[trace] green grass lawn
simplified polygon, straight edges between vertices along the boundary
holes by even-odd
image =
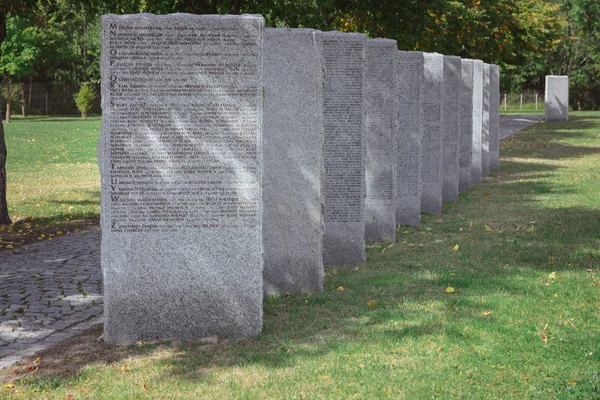
[[[84,119],[73,117],[28,117],[24,118],[14,118],[10,124],[4,124],[8,151],[7,162],[7,199],[12,220],[16,223],[9,229],[0,229],[0,246],[15,246],[40,239],[47,239],[57,234],[79,229],[85,225],[99,223],[100,177],[97,163],[96,148],[100,130],[100,117]]]
[[[34,357],[12,370],[0,373],[0,378],[14,387],[0,386],[0,397],[65,399],[71,393],[74,399],[189,398],[276,398],[396,398],[600,399],[600,113],[572,113],[569,123],[539,124],[502,142],[501,168],[455,203],[445,203],[442,215],[425,216],[421,227],[399,227],[396,243],[369,247],[367,265],[327,268],[324,292],[265,299],[263,335],[253,340],[221,340],[217,343],[140,343],[135,346],[110,346],[94,340],[101,332],[97,329]],[[94,189],[82,184],[83,198],[92,201]],[[91,138],[80,143],[91,148],[81,152],[92,155],[95,142]],[[48,157],[45,167],[54,172],[54,165]],[[27,372],[27,366],[40,366],[36,372]],[[71,123],[78,127],[97,122]],[[40,123],[39,133],[48,124]],[[88,171],[81,157],[82,170]],[[41,146],[36,153],[48,151]],[[40,364],[31,364],[39,356]],[[450,286],[455,293],[445,293]]]

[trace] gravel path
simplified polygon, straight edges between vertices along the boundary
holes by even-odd
[[[9,251],[0,251],[0,369],[17,362],[22,359],[102,322],[103,301],[102,292],[102,277],[100,265],[100,229],[94,229],[48,240]]]
[[[532,125],[533,125],[544,119],[545,115],[543,114],[528,114],[522,115],[506,115],[501,117],[499,121],[499,134],[500,140],[504,139],[509,136]]]

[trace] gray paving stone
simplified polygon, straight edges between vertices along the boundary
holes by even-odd
[[[0,251],[0,294],[0,369],[13,364],[25,357],[94,326],[102,321],[103,303],[101,274],[99,257],[100,233],[94,228],[83,235],[66,235],[50,241],[45,241],[26,246],[28,251],[22,250],[20,254],[8,251]],[[88,297],[83,296],[80,290],[84,291]]]

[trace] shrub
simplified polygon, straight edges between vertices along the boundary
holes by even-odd
[[[81,113],[84,120],[91,109],[94,103],[95,98],[97,94],[94,89],[87,85],[81,85],[79,92],[74,96],[75,101],[78,109]]]

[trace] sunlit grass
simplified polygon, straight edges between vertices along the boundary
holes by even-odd
[[[0,387],[0,397],[65,399],[69,393],[75,398],[261,398],[402,398],[589,399],[600,398],[600,207],[598,187],[600,180],[600,113],[573,113],[568,123],[539,124],[502,142],[501,169],[454,203],[445,203],[442,215],[425,215],[421,227],[399,227],[396,243],[368,247],[368,264],[360,266],[327,267],[324,292],[265,299],[263,335],[253,340],[222,340],[217,344],[167,342],[126,347],[108,346],[96,341],[99,329],[66,343],[58,350],[42,353],[39,371],[32,373],[25,371],[32,359],[13,371],[0,372],[0,379],[13,382],[14,388]],[[443,292],[450,285],[455,293]]]

